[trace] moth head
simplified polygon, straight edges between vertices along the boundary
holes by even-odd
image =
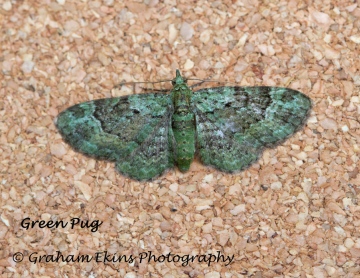
[[[172,85],[175,86],[177,84],[185,84],[187,83],[187,79],[182,77],[179,70],[177,68],[176,72],[176,76],[172,81]]]

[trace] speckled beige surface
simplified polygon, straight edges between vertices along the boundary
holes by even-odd
[[[162,277],[360,277],[360,182],[359,165],[360,143],[360,34],[360,3],[355,1],[245,1],[165,1],[149,0],[125,3],[110,0],[98,1],[16,1],[2,0],[0,4],[0,83],[0,187],[1,191],[0,252],[0,277]],[[246,171],[232,175],[208,168],[195,161],[185,175],[174,169],[151,182],[138,182],[126,179],[115,171],[113,163],[94,160],[75,152],[64,142],[54,126],[54,119],[60,111],[76,103],[99,98],[129,94],[132,90],[112,89],[121,82],[170,80],[178,67],[185,77],[212,79],[246,85],[285,86],[302,91],[313,100],[313,110],[305,127],[282,145],[266,151],[260,160]],[[77,225],[72,229],[70,225],[73,218],[80,218],[85,226],[103,222],[97,230]],[[51,227],[28,227],[22,222],[26,217]],[[210,255],[234,258],[230,265],[223,261],[209,262]],[[105,252],[113,259],[123,256],[121,261],[104,263],[96,254],[104,256]],[[152,261],[140,260],[140,256],[151,252],[154,256]],[[67,226],[52,227],[50,221],[63,221]],[[193,262],[184,263],[187,256],[196,256]],[[89,261],[77,262],[87,254]],[[163,263],[161,255],[170,255]]]

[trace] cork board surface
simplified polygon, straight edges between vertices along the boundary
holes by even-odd
[[[16,1],[2,0],[0,6],[0,81],[0,175],[1,203],[0,240],[0,277],[347,277],[360,277],[360,182],[359,165],[360,143],[360,59],[360,3],[356,1],[263,1],[249,0],[227,1],[112,1],[74,1],[64,0]],[[313,100],[313,109],[305,127],[277,148],[266,150],[258,162],[243,172],[228,175],[194,161],[188,172],[182,173],[174,168],[151,182],[138,182],[126,178],[116,172],[113,163],[95,160],[73,151],[62,139],[54,124],[55,117],[64,109],[79,102],[134,93],[125,88],[113,89],[120,82],[169,80],[174,77],[175,69],[180,69],[184,77],[217,80],[252,86],[263,85],[288,87],[301,91]]]

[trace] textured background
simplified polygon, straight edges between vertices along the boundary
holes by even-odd
[[[0,114],[0,187],[1,191],[0,252],[0,273],[2,277],[108,277],[112,276],[133,277],[360,277],[360,176],[359,172],[360,134],[360,99],[359,95],[360,75],[360,3],[355,1],[255,1],[156,1],[118,3],[112,0],[98,1],[4,1],[0,2],[1,35],[0,40]],[[116,173],[113,163],[94,160],[73,151],[61,138],[54,125],[54,119],[61,110],[82,101],[133,93],[132,88],[112,89],[121,81],[155,81],[173,79],[176,67],[187,77],[206,78],[246,85],[286,86],[301,91],[313,99],[313,110],[306,126],[282,145],[266,151],[260,160],[246,171],[232,175],[208,168],[195,161],[185,175],[174,169],[152,182],[134,182]],[[171,262],[132,263],[30,263],[27,257],[34,252],[44,255],[56,254],[59,250],[65,255],[93,255],[100,250],[127,256],[151,251],[155,254],[201,255],[221,253],[226,256],[235,256],[230,267],[220,262],[211,264],[194,262],[186,266]],[[75,216],[85,220],[100,220],[104,222],[97,232],[79,228],[33,228],[26,230],[19,225],[26,216],[34,220],[62,220],[66,222]],[[24,254],[23,262],[15,263],[12,258],[17,251]]]

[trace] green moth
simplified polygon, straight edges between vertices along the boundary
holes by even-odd
[[[117,170],[124,175],[137,180],[149,180],[159,175],[176,164],[181,171],[187,171],[196,153],[200,156],[202,162],[225,172],[232,172],[245,169],[258,159],[264,148],[275,146],[294,133],[303,126],[311,108],[311,100],[305,95],[295,90],[285,88],[260,86],[256,87],[216,87],[203,89],[193,92],[177,69],[176,76],[172,81],[173,87],[169,94],[159,93],[132,95],[122,97],[101,99],[77,104],[60,113],[57,118],[56,125],[62,136],[75,150],[95,158],[115,161]]]

